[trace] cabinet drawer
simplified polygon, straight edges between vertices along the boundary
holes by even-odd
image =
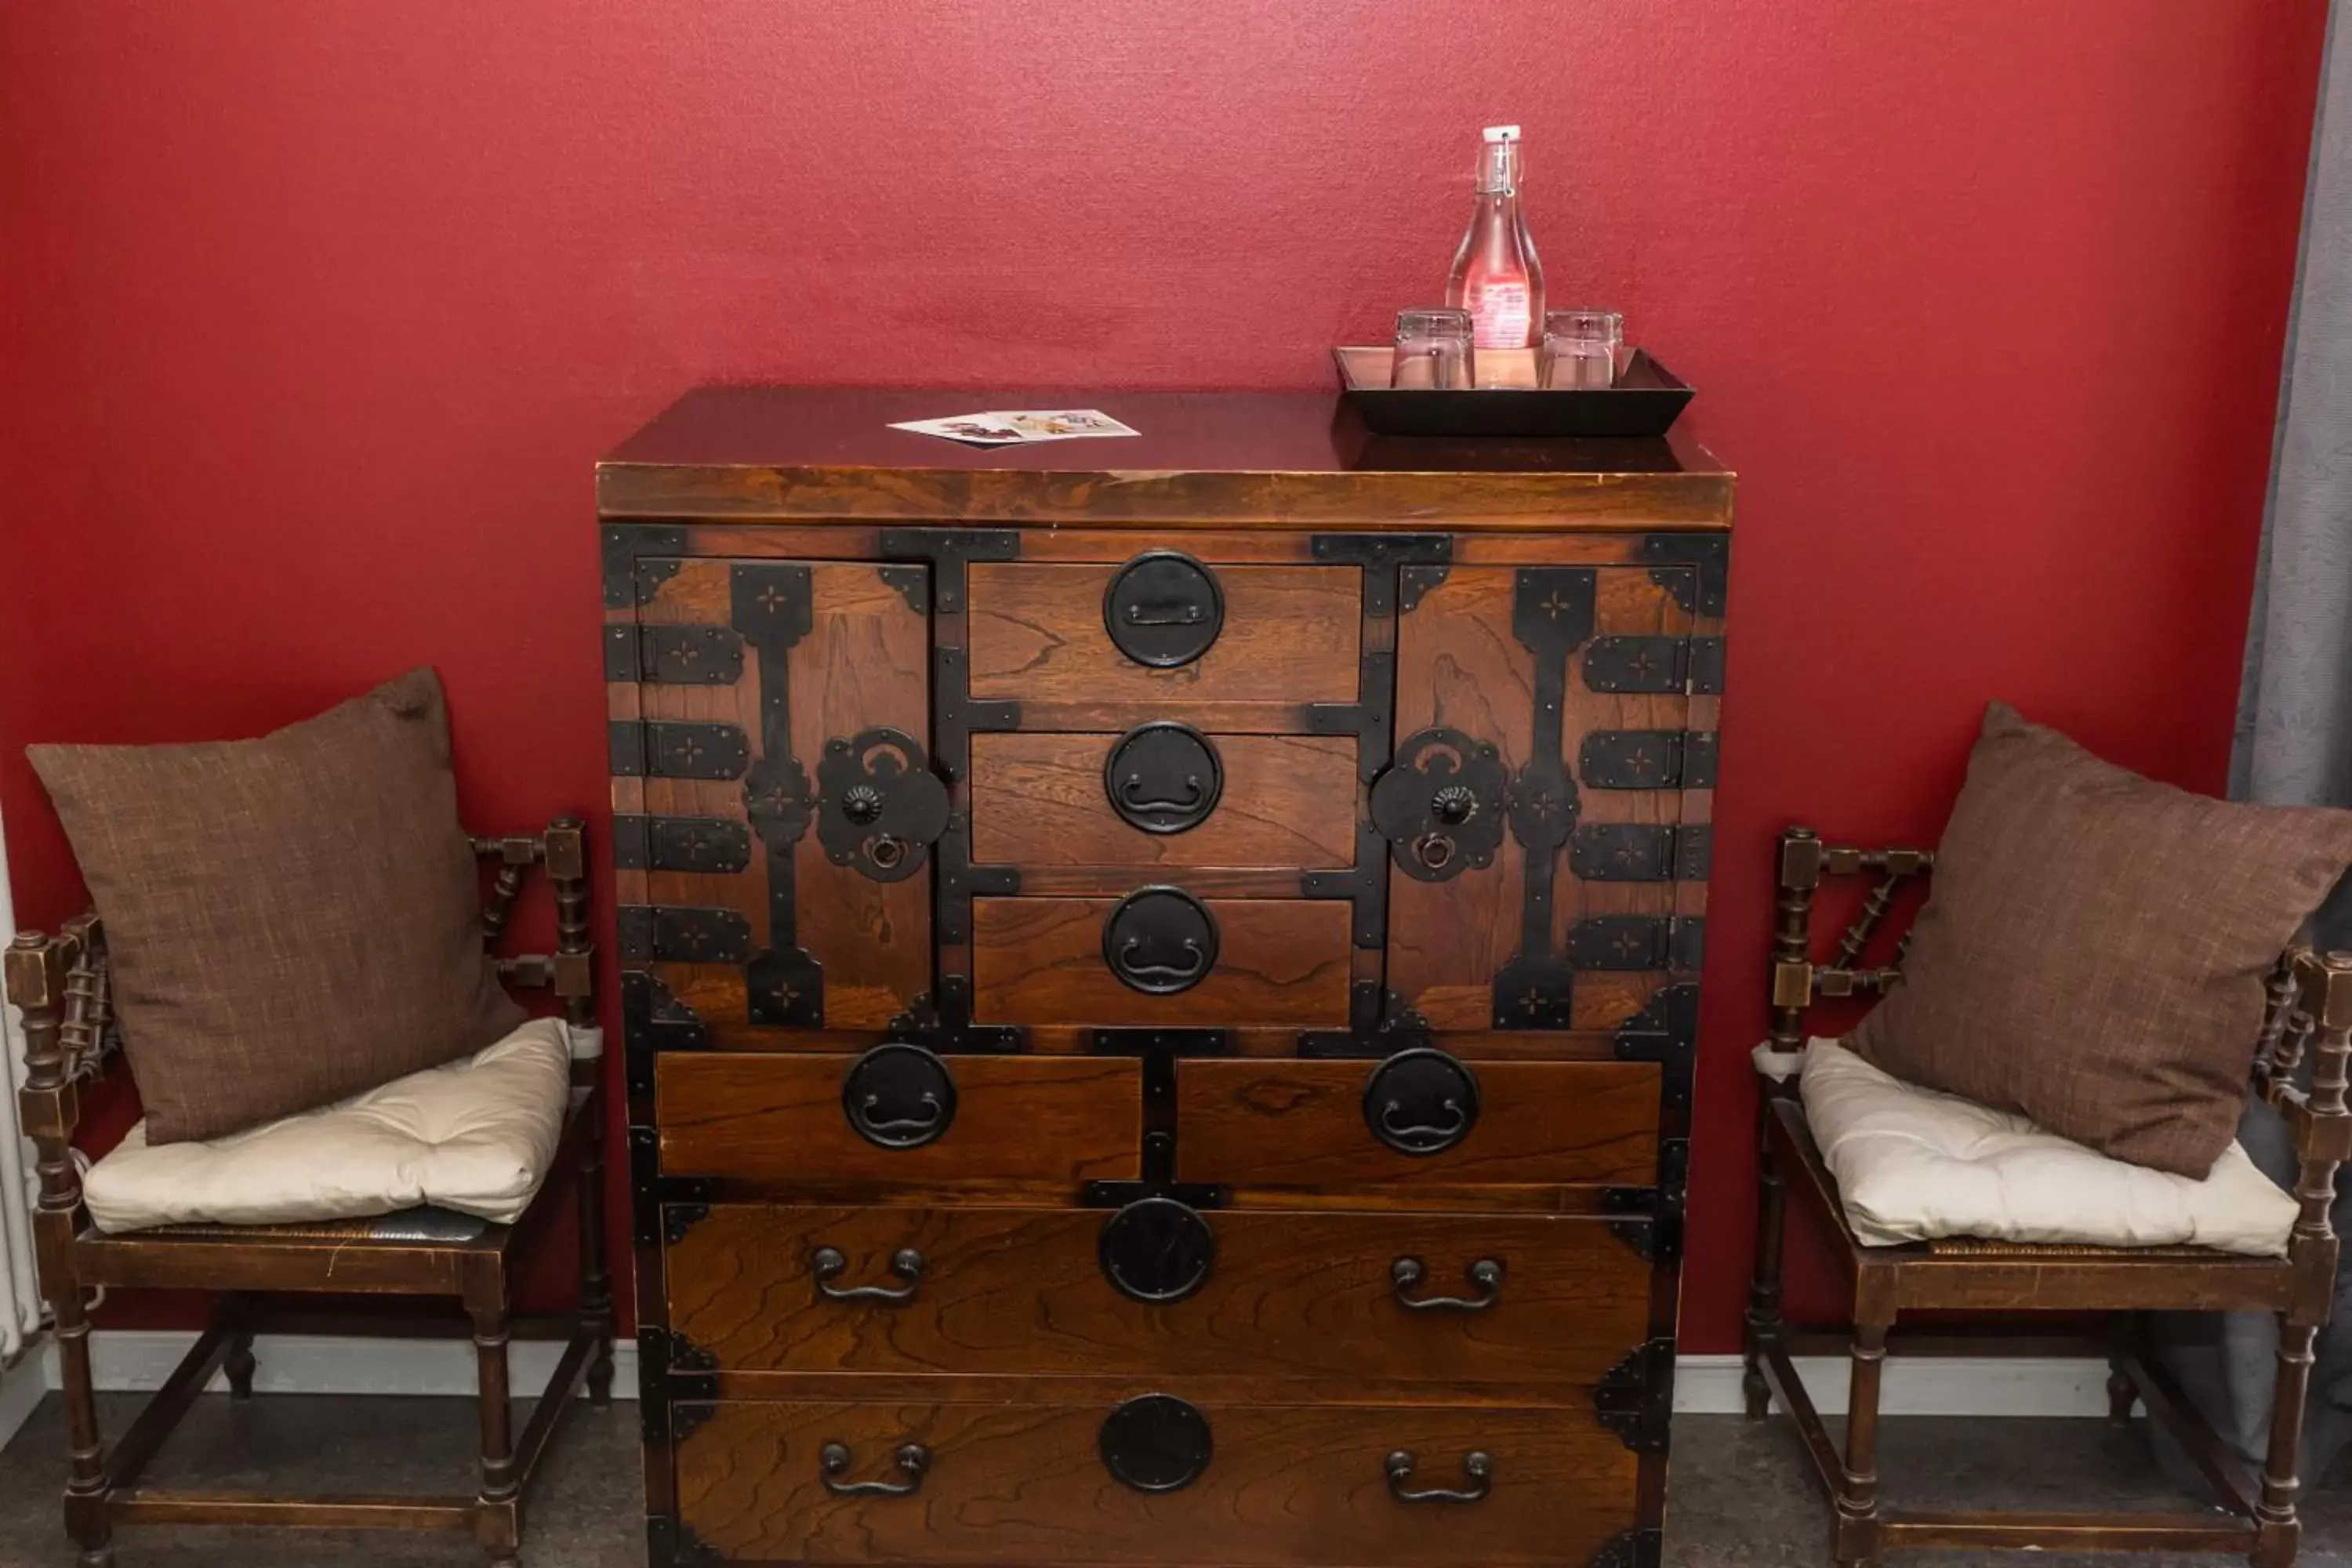
[[[1361,571],[1356,567],[1221,565],[1176,557],[1186,564],[1156,567],[1147,564],[974,563],[969,574],[969,646],[972,697],[1045,704],[1163,706],[1171,703],[1291,703],[1356,700],[1359,684]],[[1115,619],[1133,651],[1124,651],[1110,629]],[[1142,662],[1144,658],[1186,658],[1171,665]]]
[[[1183,1181],[1249,1185],[1650,1184],[1655,1181],[1659,1069],[1649,1063],[1459,1062],[1435,1052],[1409,1052],[1383,1060],[1187,1059],[1177,1064],[1178,1173]]]
[[[1635,1521],[1637,1456],[1588,1411],[1405,1406],[1234,1405],[1182,1401],[1181,1389],[1122,1405],[735,1403],[677,1408],[677,1489],[680,1517],[698,1542],[723,1560],[856,1563],[1189,1563],[1276,1568],[1322,1562],[1367,1568],[1454,1568],[1462,1563],[1580,1564]],[[1404,1501],[1394,1494],[1439,1489],[1481,1489],[1477,1501]],[[906,1495],[841,1494],[835,1487],[912,1488]],[[1464,1459],[1485,1455],[1486,1480],[1471,1482]],[[1392,1455],[1411,1468],[1392,1482]]]
[[[1190,1211],[1157,1199],[1132,1210],[713,1205],[666,1250],[671,1328],[724,1371],[1303,1378],[1452,1384],[1591,1384],[1647,1337],[1651,1269],[1597,1216]]]
[[[1349,904],[1344,900],[1197,900],[1174,889],[1152,888],[1118,899],[981,899],[973,903],[974,1017],[990,1023],[1122,1026],[1342,1026],[1347,1019],[1351,956]]]
[[[1139,1063],[1107,1058],[936,1057],[909,1046],[884,1046],[861,1055],[696,1053],[663,1055],[655,1068],[662,1166],[667,1173],[857,1182],[915,1183],[952,1180],[1072,1183],[1138,1174],[1141,1097]]]
[[[1355,860],[1356,742],[1347,737],[1209,734],[1152,723],[1123,734],[982,733],[972,736],[971,805],[973,859],[982,864],[1028,867],[1100,866],[1305,869],[1347,868]]]

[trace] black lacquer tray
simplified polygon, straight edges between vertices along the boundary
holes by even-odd
[[[1386,346],[1334,348],[1345,401],[1356,409],[1369,431],[1387,435],[1474,437],[1649,437],[1664,436],[1693,396],[1693,389],[1639,348],[1616,385],[1607,388],[1546,390],[1535,387],[1534,350],[1483,351],[1476,357],[1481,384],[1475,390],[1392,389],[1389,384],[1393,353]]]

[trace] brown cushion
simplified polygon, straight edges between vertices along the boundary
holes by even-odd
[[[1937,854],[1930,897],[1916,921],[1904,979],[1846,1043],[1894,1076],[2010,1110],[2115,1158],[2202,1179],[2232,1140],[2244,1100],[2269,968],[2352,861],[2352,811],[2248,805],[2204,798],[2103,763],[2059,733],[1992,704]]]
[[[255,740],[170,746],[31,746],[27,753],[56,804],[108,934],[118,1020],[153,1144],[209,1138],[325,1103],[482,1048],[509,1031],[524,1015],[499,984],[483,951],[477,863],[458,822],[441,687],[432,669],[422,668],[313,719]]]

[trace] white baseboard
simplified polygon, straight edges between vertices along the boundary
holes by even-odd
[[[264,1335],[256,1340],[256,1393],[472,1395],[477,1391],[476,1359],[469,1341]],[[94,1382],[100,1392],[149,1391],[159,1387],[197,1337],[191,1331],[103,1331],[92,1334]],[[510,1382],[518,1397],[534,1397],[551,1376],[564,1347],[557,1342],[516,1341],[510,1348]],[[636,1344],[625,1338],[614,1344],[614,1397],[633,1400],[637,1396]],[[47,1389],[61,1386],[52,1347],[43,1362]],[[213,1392],[226,1392],[226,1380],[217,1373],[208,1386]]]
[[[50,1385],[45,1374],[47,1350],[45,1342],[28,1347],[20,1362],[0,1373],[0,1446],[5,1446],[30,1417]]]
[[[1887,1415],[2095,1416],[2105,1414],[2106,1363],[2097,1359],[1893,1357],[1885,1368],[1881,1408]],[[315,1394],[470,1395],[476,1389],[473,1350],[465,1342],[289,1336],[257,1341],[257,1391]],[[97,1384],[105,1391],[143,1391],[157,1388],[195,1337],[188,1332],[120,1331],[93,1335]],[[1688,1414],[1737,1414],[1743,1408],[1740,1358],[1735,1354],[1694,1354],[1676,1362],[1675,1409]],[[1836,1357],[1800,1357],[1796,1365],[1822,1414],[1843,1414],[1847,1388],[1845,1363]],[[553,1342],[519,1342],[513,1346],[513,1384],[520,1394],[545,1385],[562,1349]],[[633,1400],[637,1394],[636,1345],[625,1339],[615,1345],[615,1396]],[[44,1356],[47,1388],[58,1386],[53,1356]]]
[[[1882,1415],[2062,1417],[2101,1416],[2106,1413],[2107,1363],[2096,1358],[2003,1358],[1890,1356],[1885,1363],[1880,1405]],[[1685,1355],[1677,1359],[1675,1405],[1679,1414],[1738,1414],[1744,1409],[1741,1358],[1737,1354]],[[1794,1363],[1807,1392],[1822,1415],[1843,1415],[1848,1400],[1848,1363],[1841,1357],[1797,1357]]]

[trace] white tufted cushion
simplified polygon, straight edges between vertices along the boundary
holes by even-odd
[[[1860,1239],[1874,1246],[1960,1236],[2032,1243],[2133,1247],[2191,1245],[2252,1256],[2282,1256],[2298,1207],[2294,1200],[2263,1175],[2234,1142],[2202,1182],[2115,1160],[2042,1129],[2025,1118],[1898,1080],[1829,1039],[1814,1038],[1801,1059],[1801,1090],[1810,1129],[1836,1183],[1850,1222]],[[1791,1063],[1759,1047],[1759,1069],[1778,1079]]]
[[[561,1021],[533,1020],[468,1058],[409,1075],[341,1102],[213,1141],[148,1147],[143,1121],[86,1173],[82,1189],[96,1227],[110,1234],[189,1223],[257,1225],[368,1217],[431,1204],[503,1224],[519,1219],[541,1184],[556,1152],[569,1100],[572,1046]]]

